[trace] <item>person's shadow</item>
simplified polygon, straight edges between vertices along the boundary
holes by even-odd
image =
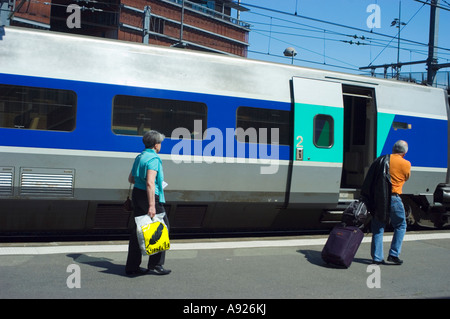
[[[125,273],[125,266],[112,263],[112,259],[101,257],[96,257],[88,256],[84,254],[75,253],[73,254],[67,254],[67,258],[68,257],[72,258],[75,262],[92,266],[94,267],[103,268],[100,272],[108,274],[116,275],[125,277],[129,277]]]

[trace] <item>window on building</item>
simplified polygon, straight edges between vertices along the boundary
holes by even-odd
[[[152,17],[152,18],[150,21],[150,31],[162,34],[164,34],[165,24],[165,20],[162,19],[157,17]]]
[[[334,121],[332,117],[328,115],[319,114],[314,117],[314,135],[313,140],[316,147],[321,148],[329,148],[333,146],[334,142]]]
[[[0,84],[0,127],[6,128],[29,129],[63,131],[71,131],[75,129],[76,109],[76,103],[77,97],[75,92],[67,90],[9,85]]]
[[[203,139],[203,132],[196,132],[194,129],[194,121],[198,120],[202,120],[202,127],[206,129],[207,125],[207,108],[206,104],[199,102],[185,101],[155,98],[142,97],[123,95],[117,95],[114,99],[113,104],[112,125],[112,129],[115,134],[132,135],[142,135],[149,130],[155,130],[170,138],[173,130],[177,128],[187,128],[191,133],[191,139]]]
[[[278,141],[280,145],[290,145],[290,111],[272,109],[249,107],[239,107],[237,111],[237,122],[236,126],[239,130],[241,127],[246,134],[236,134],[237,140],[240,142],[255,142],[265,144],[270,144],[275,141],[276,141],[277,137],[273,135],[278,133]]]

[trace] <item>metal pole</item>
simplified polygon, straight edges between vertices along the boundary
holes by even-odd
[[[0,26],[9,26],[10,24],[10,22],[9,15],[12,10],[12,6],[9,5],[8,1],[4,2],[0,2]]]
[[[240,11],[238,7],[237,12],[237,19],[239,22],[240,18]],[[238,0],[238,5],[240,8],[240,2],[242,1]]]
[[[427,63],[427,84],[431,86],[435,84],[437,70],[436,66],[437,62],[437,54],[438,36],[439,12],[437,7],[440,3],[440,0],[431,0],[430,9],[430,19],[429,42],[429,47]]]
[[[183,32],[184,16],[184,12],[185,2],[186,1],[182,0],[182,4],[181,17],[180,36],[180,45],[183,41]]]
[[[399,61],[400,49],[400,43],[401,25],[401,1],[399,1],[399,12],[398,29],[399,27],[398,36],[398,43],[397,60],[397,73],[396,78],[399,79],[400,73]]]
[[[145,6],[144,9],[144,17],[143,36],[143,42],[144,44],[148,44],[149,42],[149,35],[150,25],[151,11],[151,7],[149,6]]]

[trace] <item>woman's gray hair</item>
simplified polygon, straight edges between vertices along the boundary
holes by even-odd
[[[146,148],[154,148],[155,145],[160,143],[164,140],[165,136],[157,131],[152,130],[147,132],[143,135],[143,142]]]
[[[403,141],[404,140],[399,140],[394,144],[392,152],[394,154],[406,154],[408,151],[408,146],[407,142]]]

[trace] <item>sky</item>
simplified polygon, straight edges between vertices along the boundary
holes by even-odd
[[[370,71],[360,71],[359,67],[397,63],[397,53],[401,62],[426,60],[428,53],[430,6],[414,0],[266,0],[241,0],[241,4],[251,10],[240,13],[240,19],[251,25],[248,58],[303,66],[359,74]],[[441,0],[441,6],[449,9],[441,9],[439,16],[438,63],[450,63],[450,0]],[[426,64],[402,66],[402,72],[426,72]],[[400,6],[401,10],[400,50],[399,51],[397,34],[400,29],[390,24],[399,16]],[[288,47],[293,47],[298,54],[294,59],[285,57],[282,52]],[[384,69],[380,68],[375,71],[383,74]],[[448,67],[442,71],[450,71]],[[388,73],[393,73],[389,68]]]

